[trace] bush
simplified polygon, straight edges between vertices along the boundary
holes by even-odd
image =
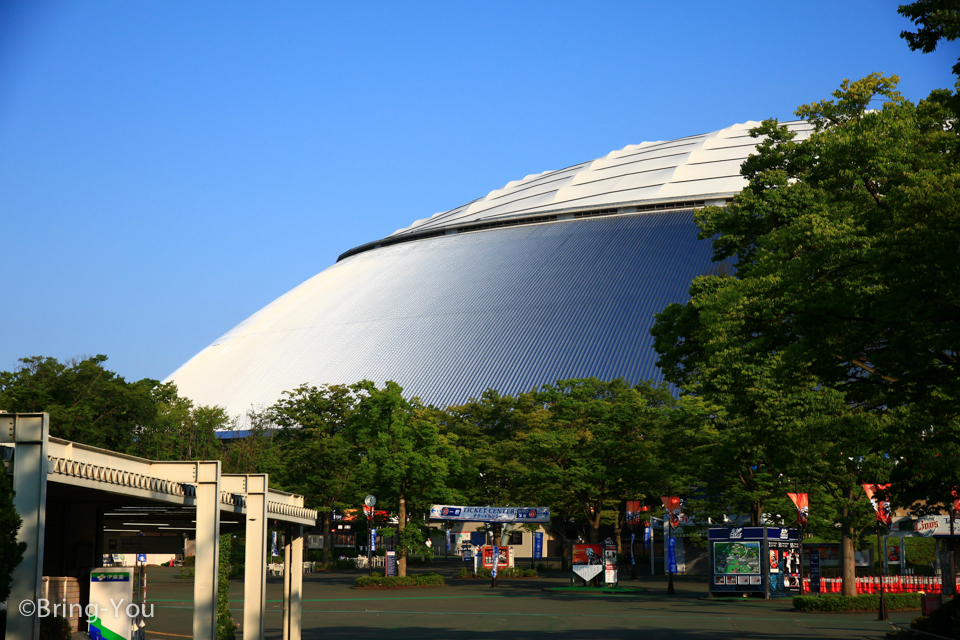
[[[951,598],[929,616],[921,616],[912,620],[911,627],[916,630],[950,638],[960,638],[960,601],[956,598]]]
[[[538,573],[536,569],[524,569],[516,567],[508,567],[498,570],[498,578],[534,578],[539,577]],[[466,567],[462,567],[458,574],[457,578],[492,578],[490,569],[481,568],[475,573],[471,571]]]
[[[183,562],[183,567],[195,567],[196,557],[197,556],[193,555],[184,557]]]
[[[424,586],[441,586],[445,585],[445,581],[443,577],[437,574],[431,573],[425,573],[423,574],[409,575],[404,577],[394,576],[387,577],[378,575],[372,576],[363,576],[356,579],[356,587],[401,587]]]
[[[800,611],[812,612],[816,611],[823,612],[876,611],[879,607],[879,594],[864,594],[856,596],[826,595],[814,596],[793,596],[793,607]],[[885,602],[888,610],[920,609],[920,595],[916,593],[906,593],[904,594],[885,594]]]
[[[356,569],[357,567],[356,563],[352,560],[346,559],[339,559],[331,563],[332,570],[337,571]]]
[[[65,617],[57,616],[49,616],[41,619],[40,624],[39,636],[40,640],[71,640],[72,636],[72,630],[69,622]]]

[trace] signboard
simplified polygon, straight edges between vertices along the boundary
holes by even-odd
[[[324,548],[323,544],[324,540],[322,535],[310,534],[306,536],[306,548],[316,550],[322,549]]]
[[[652,536],[652,529],[649,523],[645,523],[643,535],[644,545],[644,550],[649,550],[651,542]]]
[[[179,534],[166,534],[140,535],[136,534],[124,535],[114,532],[103,535],[103,548],[105,553],[137,554],[142,553],[173,554],[183,553],[184,549],[183,537]]]
[[[541,559],[543,556],[543,532],[534,532],[533,549],[533,555],[534,559]]]
[[[798,530],[769,528],[768,532],[768,550],[770,597],[791,597],[800,593],[801,568],[801,556]]]
[[[133,604],[133,568],[112,567],[91,570],[89,604],[97,607],[97,614],[89,623],[89,634],[91,638],[101,640],[130,640],[133,621],[127,610],[129,604]]]
[[[810,568],[810,592],[817,594],[821,593],[820,550],[815,548],[810,550],[809,554]]]
[[[601,544],[573,544],[572,570],[577,576],[586,581],[590,581],[595,577],[600,574],[604,567],[603,550]]]
[[[397,576],[397,560],[395,551],[387,551],[385,561],[385,576]]]
[[[744,528],[709,528],[710,557],[712,578],[709,591],[724,592],[764,593],[764,586],[764,532],[762,527],[748,527]]]
[[[476,507],[441,505],[433,505],[430,510],[429,520],[484,522],[491,522],[550,523],[550,507]]]
[[[482,563],[485,568],[493,570],[494,554],[494,550],[497,550],[497,559],[499,567],[505,567],[509,566],[510,547],[486,546],[483,549]]]
[[[605,577],[604,582],[608,585],[617,585],[617,553],[616,544],[612,539],[607,538],[604,543],[604,567]]]
[[[377,540],[377,529],[370,529],[370,551],[375,552],[377,548],[376,542]]]
[[[145,553],[140,553],[142,554],[137,554],[137,562],[144,563],[148,562],[147,561],[147,554]]]
[[[948,516],[944,515],[937,515],[933,516],[925,516],[920,518],[914,522],[913,529],[914,533],[923,537],[941,537],[950,535],[950,520]],[[960,536],[960,518],[954,521],[954,529],[956,534]]]

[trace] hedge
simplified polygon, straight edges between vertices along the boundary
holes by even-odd
[[[381,575],[367,576],[363,576],[356,579],[356,587],[379,587],[383,588],[396,587],[431,586],[441,586],[445,585],[445,581],[443,577],[437,574],[431,573],[423,573],[401,577],[397,576],[392,576],[386,577]]]
[[[498,578],[534,578],[539,577],[536,569],[525,569],[517,567],[506,567],[498,570]],[[491,578],[491,570],[486,568],[481,568],[475,573],[464,567],[460,569],[457,578]]]
[[[879,594],[864,594],[855,596],[830,595],[810,596],[793,596],[793,607],[800,611],[837,612],[860,611],[876,611],[879,607]],[[891,594],[887,593],[885,597],[885,603],[888,610],[920,609],[920,593]]]

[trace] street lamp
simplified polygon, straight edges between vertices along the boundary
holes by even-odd
[[[367,516],[368,534],[367,554],[368,562],[368,572],[371,577],[372,575],[372,544],[371,521],[371,517],[374,512],[374,507],[376,503],[376,497],[369,493],[364,500],[365,510]]]

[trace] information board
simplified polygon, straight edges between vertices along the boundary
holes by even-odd
[[[728,592],[763,593],[765,589],[763,558],[764,546],[763,542],[764,536],[763,527],[749,527],[747,528],[710,528],[709,533],[711,570],[712,576],[710,587],[711,592]]]
[[[128,605],[133,604],[133,568],[120,567],[97,568],[91,571],[90,583],[89,604],[97,607],[97,613],[89,624],[89,634],[92,639],[130,640],[133,620],[128,611]]]
[[[397,566],[396,551],[386,551],[385,564],[385,576],[397,576]]]

